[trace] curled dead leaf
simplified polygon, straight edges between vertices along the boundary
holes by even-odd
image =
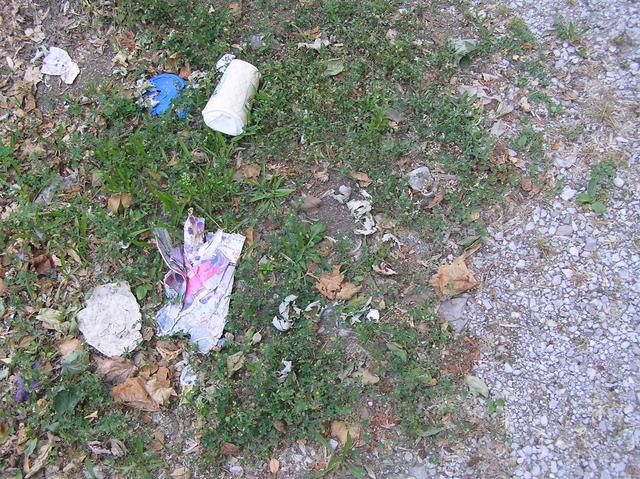
[[[372,270],[377,273],[386,276],[390,276],[395,275],[398,273],[390,267],[387,263],[383,261],[379,264],[372,267]]]
[[[157,341],[156,348],[164,360],[169,362],[175,360],[184,350],[184,348],[180,346],[169,341]]]
[[[231,377],[236,372],[242,368],[245,362],[245,358],[244,353],[241,351],[227,357],[227,368],[228,376]]]
[[[348,435],[349,435],[354,443],[359,439],[360,433],[360,427],[357,425],[349,425],[342,421],[332,421],[331,426],[331,435],[339,440],[342,445],[346,444]]]
[[[345,276],[340,271],[340,266],[334,266],[333,270],[329,273],[322,274],[317,278],[316,288],[322,295],[330,299],[335,299],[337,293],[340,289]]]
[[[183,67],[180,69],[179,74],[180,77],[186,80],[191,74],[191,68],[189,62],[186,62]]]
[[[303,196],[303,201],[301,207],[302,211],[309,212],[316,210],[320,207],[322,203],[322,199],[309,195]]]
[[[435,195],[435,196],[426,206],[427,209],[433,209],[434,207],[442,202],[445,196],[441,193],[439,193]]]
[[[108,209],[111,213],[116,214],[120,214],[130,207],[131,207],[133,199],[128,193],[119,193],[109,197],[107,204]]]
[[[340,289],[335,296],[335,299],[343,301],[347,301],[353,298],[357,293],[361,291],[362,286],[357,286],[349,282],[343,283]]]
[[[140,410],[152,412],[160,410],[158,403],[156,403],[146,390],[144,378],[139,377],[125,379],[123,383],[116,386],[111,390],[111,396],[116,403],[121,403]]]
[[[353,172],[349,175],[356,180],[361,188],[365,188],[369,186],[372,182],[372,181],[366,173],[362,172]]]
[[[274,458],[271,458],[269,462],[269,469],[271,473],[274,477],[276,476],[279,470],[280,466],[280,464],[278,460]]]
[[[145,389],[152,399],[159,405],[163,405],[172,396],[177,396],[177,394],[171,386],[169,378],[170,370],[165,367],[160,367],[155,375],[148,380],[145,385]]]
[[[232,456],[236,456],[239,454],[240,450],[238,446],[232,443],[227,442],[223,442],[220,449],[220,452],[225,455]]]
[[[118,385],[134,375],[137,371],[137,368],[133,362],[127,359],[120,357],[107,358],[105,359],[97,357],[96,359],[97,367],[96,372],[107,382],[114,385]]]
[[[351,375],[356,378],[361,378],[363,384],[368,385],[377,384],[380,380],[380,378],[372,373],[367,369],[362,369],[355,372]]]
[[[478,283],[474,276],[468,269],[465,263],[468,254],[463,254],[453,260],[452,264],[446,264],[438,268],[438,270],[431,278],[430,283],[436,290],[439,295],[445,298],[450,298],[469,290],[475,287]]]
[[[248,164],[241,167],[242,176],[245,178],[250,179],[257,179],[260,174],[261,170],[260,165],[254,163],[252,164]]]

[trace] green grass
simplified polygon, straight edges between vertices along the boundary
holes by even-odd
[[[373,397],[394,409],[403,432],[412,439],[437,426],[458,390],[458,377],[441,373],[438,352],[452,341],[433,315],[435,303],[429,302],[412,312],[410,324],[391,314],[384,321],[348,326],[369,359],[390,391],[381,394],[377,386],[363,386],[349,376],[355,361],[348,353],[348,340],[332,331],[319,336],[317,318],[303,315],[288,333],[279,333],[269,324],[282,298],[295,293],[301,306],[318,299],[313,276],[340,263],[349,280],[364,286],[364,295],[379,295],[370,267],[388,257],[391,247],[364,245],[358,262],[348,255],[353,245],[339,238],[332,261],[321,252],[327,224],[302,222],[296,204],[315,170],[324,168],[346,185],[350,172],[365,171],[374,181],[369,188],[375,208],[425,237],[436,252],[450,241],[484,234],[485,226],[469,214],[494,206],[518,179],[512,167],[492,161],[493,144],[485,125],[486,114],[468,95],[458,98],[450,85],[452,75],[462,75],[495,52],[523,53],[522,74],[528,80],[546,78],[540,57],[527,53],[536,43],[522,21],[513,21],[508,39],[498,39],[471,15],[465,15],[465,32],[452,31],[441,45],[415,45],[413,39],[424,34],[421,18],[436,14],[439,8],[418,6],[412,15],[394,16],[398,5],[380,0],[359,3],[331,0],[317,1],[316,8],[285,1],[245,5],[242,20],[225,8],[211,9],[208,1],[124,0],[113,10],[116,28],[133,31],[142,50],[125,81],[101,80],[83,92],[89,101],[69,96],[66,122],[83,128],[41,139],[41,145],[65,167],[80,171],[80,192],[57,191],[50,206],[33,202],[64,168],[52,168],[41,153],[24,158],[16,147],[37,133],[31,128],[18,129],[0,148],[0,180],[3,202],[18,205],[0,225],[0,247],[11,247],[4,280],[9,291],[3,303],[11,313],[11,334],[0,346],[11,353],[11,369],[40,384],[26,403],[16,404],[9,394],[3,398],[2,410],[14,410],[25,419],[32,439],[51,431],[62,439],[59,448],[80,449],[88,440],[122,439],[130,452],[117,467],[132,477],[153,477],[168,464],[148,451],[149,428],[142,424],[139,412],[115,406],[87,357],[63,371],[52,334],[41,329],[33,316],[43,305],[61,308],[72,325],[89,286],[113,280],[127,280],[143,306],[143,326],[154,326],[153,315],[163,300],[157,287],[166,269],[152,242],[153,227],[166,226],[177,239],[188,208],[206,219],[208,228],[243,233],[251,226],[260,238],[239,262],[226,331],[234,336],[220,352],[191,356],[192,364],[205,380],[175,407],[202,419],[201,452],[193,463],[202,470],[217,471],[228,458],[220,453],[224,442],[238,446],[247,462],[268,459],[275,449],[298,439],[317,440],[331,420],[350,418],[359,399]],[[260,67],[262,79],[246,133],[232,139],[205,127],[198,112],[217,82],[213,67],[220,55],[255,33],[264,33],[267,46],[255,51],[248,48],[238,55]],[[130,87],[139,76],[164,69],[174,53],[179,53],[178,62],[209,73],[197,88],[186,90],[182,102],[192,108],[184,121],[171,112],[155,119],[133,101]],[[430,210],[420,208],[406,187],[404,158],[409,157],[457,179],[443,191],[443,202]],[[512,146],[532,159],[535,170],[544,170],[545,158],[541,134],[527,124]],[[313,40],[303,32],[318,27],[343,47],[313,51],[297,48],[297,42]],[[327,467],[358,476],[358,458],[346,445]],[[426,275],[401,277],[385,296],[389,309],[401,301],[399,290],[415,280],[426,284]],[[108,213],[107,198],[119,193],[131,194],[133,205],[121,214]],[[464,63],[455,55],[452,40],[471,36],[479,41]],[[37,254],[55,255],[61,264],[39,275],[28,262]],[[248,358],[243,368],[229,378],[226,358],[240,351]],[[255,179],[237,178],[238,164],[260,164],[261,174]],[[326,60],[338,57],[346,70],[333,78],[324,74]],[[280,385],[275,378],[283,360],[292,360],[295,371]],[[395,130],[387,117],[389,107],[402,112],[404,119]],[[53,366],[48,373],[30,367],[40,358]],[[157,359],[152,342],[142,346],[146,360]],[[389,27],[399,32],[394,45],[384,39]],[[336,310],[356,310],[362,297]],[[50,292],[46,285],[63,279],[66,284]],[[250,340],[257,331],[263,338],[256,345]],[[277,38],[282,47],[272,49],[270,39]],[[274,424],[286,426],[284,435]],[[430,414],[434,405],[441,415]]]

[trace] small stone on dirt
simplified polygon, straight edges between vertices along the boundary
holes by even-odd
[[[451,299],[442,303],[441,304],[438,310],[438,314],[450,324],[452,325],[457,332],[461,332],[466,323],[463,317],[464,310],[469,297],[469,295],[463,295],[459,297]]]

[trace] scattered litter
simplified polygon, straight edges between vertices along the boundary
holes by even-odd
[[[156,116],[161,115],[170,109],[173,100],[177,98],[181,95],[181,91],[185,89],[186,83],[180,76],[169,73],[163,73],[150,78],[148,81],[153,87],[144,94],[145,101],[149,101],[151,105],[151,115]],[[176,113],[180,119],[184,119],[188,111],[182,110],[176,110]]]
[[[361,322],[361,318],[364,317],[369,321],[376,322],[379,320],[380,316],[379,310],[371,308],[372,297],[369,297],[365,303],[362,308],[350,313],[341,313],[341,320],[345,321],[349,320],[351,325]]]
[[[253,98],[259,86],[260,74],[257,68],[251,64],[234,58],[227,66],[218,85],[209,99],[202,113],[205,124],[214,130],[233,136],[243,133]]]
[[[277,382],[280,384],[284,383],[287,378],[292,370],[292,361],[283,360],[280,362],[284,365],[283,369],[277,372]]]
[[[298,48],[305,48],[309,49],[320,50],[323,46],[327,46],[331,43],[326,38],[324,39],[319,36],[315,39],[313,43],[298,43]]]
[[[224,73],[226,70],[229,64],[235,59],[236,59],[235,55],[234,55],[230,53],[224,53],[216,63],[215,67],[217,72]]]
[[[337,201],[342,204],[345,204],[350,199],[352,192],[351,187],[343,185],[339,186],[339,193],[335,194],[335,190],[331,190],[326,193]]]
[[[88,344],[89,344],[108,357],[118,356],[135,349],[142,339],[140,332],[141,324],[141,315],[139,306],[127,282],[104,284],[95,288],[84,309],[77,314],[78,326]]]
[[[436,290],[441,297],[450,298],[474,288],[478,283],[473,274],[468,269],[465,263],[466,258],[472,254],[478,249],[480,245],[454,259],[452,263],[440,266],[435,274],[431,278],[430,283]]]
[[[377,231],[376,223],[371,213],[372,209],[372,205],[370,200],[371,196],[363,190],[360,191],[361,195],[366,199],[362,200],[352,200],[347,203],[347,205],[358,226],[354,231],[355,234],[359,234],[365,236],[371,235]]]
[[[434,194],[437,189],[438,183],[437,179],[432,175],[429,168],[424,166],[415,169],[408,173],[407,177],[409,185],[413,190],[421,193],[426,196],[430,196]]]
[[[216,233],[205,233],[205,223],[203,218],[195,218],[190,210],[184,225],[184,244],[182,248],[173,246],[168,233],[165,229],[159,228],[154,231],[158,249],[170,271],[164,277],[165,296],[169,300],[156,316],[159,337],[184,332],[189,333],[191,341],[198,345],[200,352],[207,353],[218,344],[226,323],[235,269],[245,240],[244,236],[237,234],[228,234],[219,229]]]
[[[57,47],[50,47],[47,54],[44,59],[40,71],[44,74],[54,76],[60,76],[62,80],[65,84],[71,85],[74,81],[80,72],[78,65],[74,62],[66,51]]]
[[[278,311],[279,315],[274,316],[272,323],[279,331],[288,331],[293,325],[293,316],[297,317],[301,311],[296,305],[295,301],[298,297],[294,295],[289,295],[280,303]]]

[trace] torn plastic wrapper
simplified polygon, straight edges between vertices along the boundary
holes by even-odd
[[[79,66],[74,62],[66,51],[57,47],[50,47],[43,61],[40,71],[44,74],[54,76],[60,76],[64,83],[70,85],[73,83],[80,72]]]
[[[184,244],[182,248],[173,246],[167,230],[159,228],[155,230],[157,246],[170,271],[165,275],[164,282],[165,295],[169,300],[156,316],[158,336],[165,336],[183,332],[189,333],[191,342],[197,344],[200,352],[206,353],[216,346],[222,335],[226,323],[236,264],[241,253],[245,237],[238,234],[229,234],[219,230],[215,233],[206,233],[204,227],[204,219],[195,217],[190,213],[184,225]]]

